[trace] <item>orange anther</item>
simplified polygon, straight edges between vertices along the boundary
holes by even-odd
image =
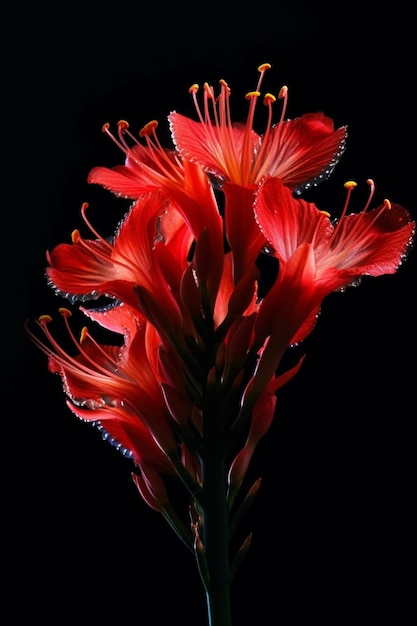
[[[276,101],[276,97],[274,95],[270,93],[266,93],[264,97],[263,103],[266,105],[270,103],[272,103]]]
[[[49,315],[45,315],[47,314],[39,316],[38,320],[41,324],[45,324],[45,325],[51,322],[53,318]]]
[[[157,120],[153,120],[149,122],[140,130],[139,135],[141,137],[147,136],[151,134],[157,128],[158,124]]]
[[[86,338],[88,334],[88,330],[87,327],[83,327],[80,334],[80,344],[82,344]]]
[[[258,67],[258,71],[261,72],[271,68],[271,64],[267,63],[263,63]]]
[[[245,97],[247,99],[255,98],[260,96],[260,92],[258,91],[250,91],[252,92],[248,92]]]

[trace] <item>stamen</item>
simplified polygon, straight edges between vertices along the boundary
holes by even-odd
[[[200,108],[197,97],[197,94],[199,90],[199,85],[195,83],[189,88],[189,92],[192,96],[197,115],[201,123],[204,125],[205,121]]]
[[[105,357],[106,361],[107,361],[113,365],[115,372],[119,370],[120,365],[115,359],[111,358],[109,354],[103,349],[103,346],[98,343],[92,336],[89,332],[87,327],[83,327],[80,334],[80,339],[79,346],[88,338],[89,340],[101,354]],[[102,368],[105,373],[111,375],[112,373],[107,368]],[[88,359],[95,364],[96,364],[96,360]],[[83,350],[84,357],[86,355]]]
[[[283,100],[283,104],[280,118],[279,123],[281,123],[284,121],[288,102],[288,88],[286,85],[282,86],[278,95],[278,100]]]
[[[239,176],[239,170],[237,154],[237,150],[235,142],[235,138],[230,107],[230,98],[231,90],[227,82],[222,79],[220,81],[221,89],[221,93],[219,97],[219,118],[220,122],[219,131],[221,134],[220,143],[221,147],[218,151],[223,163],[229,164],[228,170],[232,176]]]
[[[128,131],[129,123],[124,120],[119,120],[117,124],[118,130],[118,134],[120,141],[121,145],[123,145],[126,152],[126,154],[130,151],[130,147],[127,143],[124,137],[125,134],[128,134],[136,143],[136,139]]]
[[[227,82],[223,79],[220,79],[219,84],[223,87],[225,87],[228,95],[230,95],[231,91],[230,87]]]
[[[135,157],[135,161],[141,169],[151,169],[154,176],[157,175],[158,179],[166,177],[178,187],[183,188],[184,181],[183,178],[183,163],[176,153],[171,151],[170,154],[174,155],[174,161],[168,156],[168,152],[164,149],[159,140],[156,131],[159,124],[157,120],[151,120],[139,132],[140,137],[145,138],[148,149],[152,158],[157,165],[158,169],[148,166],[142,161],[138,161]]]
[[[341,216],[339,217],[335,228],[330,239],[333,241],[341,228],[341,225],[346,214],[349,205],[350,199],[351,194],[354,188],[356,188],[357,184],[355,181],[348,181],[344,183],[344,188],[347,189],[347,195],[344,207],[343,208]]]
[[[209,123],[211,122],[211,118],[208,107],[208,100],[210,99],[212,103],[212,109],[215,126],[219,126],[219,122],[216,105],[216,100],[213,87],[208,84],[209,83],[204,83],[205,107],[205,117],[207,122]]]
[[[219,107],[219,121],[222,128],[227,126],[231,124],[230,108],[229,103],[230,89],[227,83],[222,78],[219,82],[221,86],[221,90],[220,95],[218,99]]]
[[[260,149],[256,157],[256,160],[252,168],[252,175],[251,182],[253,182],[255,178],[262,175],[262,170],[268,168],[268,163],[266,162],[264,163],[264,167],[262,167],[263,157],[267,147],[268,139],[272,125],[272,104],[276,101],[276,97],[270,93],[266,93],[263,100],[264,105],[268,106],[268,118]]]
[[[256,105],[261,92],[257,90],[247,93],[245,98],[250,100],[249,109],[246,124],[242,147],[241,160],[241,172],[240,176],[242,181],[247,181],[251,180],[251,175],[253,163],[253,141],[252,137],[254,116]],[[258,83],[258,88],[260,87],[261,78]]]
[[[263,103],[266,105],[270,104],[268,103],[273,103],[275,102],[277,98],[272,94],[270,93],[266,93],[264,97],[264,99]]]
[[[68,309],[63,307],[59,309],[59,313],[63,316],[68,333],[71,339],[83,357],[94,366],[92,370],[100,371],[108,376],[112,376],[113,372],[107,368],[97,363],[97,359],[93,359],[81,346],[81,342],[78,342],[69,324],[68,320],[72,315]],[[113,360],[107,352],[88,335],[90,340],[99,350],[104,356],[106,361],[112,364],[116,371],[118,367],[117,361]],[[84,341],[88,333],[87,329],[84,327],[81,333]]]
[[[80,234],[78,230],[73,231],[72,238],[74,243],[76,243],[82,246],[87,249],[89,253],[93,256],[96,261],[100,259],[107,265],[112,262],[111,259],[111,253],[113,250],[113,246],[100,238],[100,242],[104,242],[107,248],[110,252],[110,254],[105,253],[104,251],[97,248],[93,250],[90,244],[83,239]]]
[[[361,231],[361,236],[364,236],[367,232],[374,224],[379,218],[386,210],[391,210],[391,203],[388,199],[384,199],[383,203],[380,209],[362,232]],[[366,213],[362,210],[362,214]]]
[[[84,202],[81,208],[81,213],[84,221],[90,230],[103,245],[103,246],[108,248],[109,250],[113,250],[113,246],[106,241],[92,226],[86,216],[85,212],[88,207],[88,203]],[[73,244],[77,244],[86,245],[84,242],[78,229],[74,229],[71,234],[71,240]]]
[[[267,69],[271,69],[271,64],[267,63],[263,63],[258,67],[258,71],[261,72],[263,72],[267,70]]]
[[[109,127],[110,129],[110,125],[109,123],[105,123],[102,127],[102,131],[107,134],[116,145],[122,152],[127,153],[128,149],[126,147],[125,142],[121,142],[110,132]]]
[[[53,320],[53,318],[49,315],[44,314],[44,315],[39,316],[38,320],[40,324],[45,325],[52,322]]]
[[[375,191],[375,185],[373,179],[368,179],[367,183],[370,187],[370,191],[368,199],[363,209],[360,213],[353,227],[349,230],[348,237],[351,246],[353,246],[356,238],[360,238],[363,243],[375,223],[380,217],[384,211],[391,209],[391,204],[389,200],[385,199],[381,207],[375,214],[373,218],[364,225],[363,218],[366,214]],[[348,181],[344,186],[348,190],[348,194],[344,209],[335,229],[331,237],[331,241],[335,241],[336,236],[340,229],[342,221],[346,214],[350,196],[352,191],[356,187],[356,183],[352,181]],[[346,245],[346,241],[340,244],[345,247]]]
[[[225,170],[230,179],[244,184],[251,183],[261,178],[263,170],[268,169],[270,163],[263,163],[266,153],[266,147],[273,124],[272,115],[272,104],[276,101],[277,97],[269,92],[265,94],[263,101],[268,108],[268,118],[266,128],[256,152],[254,145],[254,115],[257,101],[261,95],[261,85],[265,74],[272,66],[268,63],[264,63],[258,66],[259,76],[256,89],[248,92],[245,97],[250,103],[242,139],[237,146],[235,128],[231,118],[230,103],[230,87],[224,79],[219,80],[221,88],[218,98],[216,99],[213,87],[206,82],[203,86],[204,90],[204,105],[200,106],[197,97],[199,86],[196,82],[189,87],[189,92],[192,96],[198,119],[202,126],[207,138],[207,147],[212,153],[221,168]],[[280,121],[284,120],[288,96],[288,87],[282,86],[277,99],[283,100],[283,104]]]
[[[89,206],[88,202],[84,202],[81,207],[81,214],[84,221],[90,230],[103,245],[109,249],[112,250],[113,248],[109,242],[107,241],[95,230],[86,216],[86,211]],[[78,242],[80,238],[79,232],[78,235]]]
[[[354,181],[348,181],[344,183],[344,187],[347,189],[355,188],[357,185],[358,184]]]
[[[139,143],[137,139],[132,133],[129,129],[129,125],[127,121],[123,120],[119,120],[118,125],[120,131],[122,135],[126,135],[132,140],[134,144],[139,145]],[[132,149],[129,147],[125,141],[128,150]],[[157,122],[154,123],[157,125]]]
[[[25,322],[25,328],[28,335],[33,342],[48,358],[52,358],[62,367],[67,370],[71,370],[78,375],[82,372],[86,375],[92,377],[97,383],[97,367],[93,370],[81,363],[64,351],[51,334],[47,326],[53,319],[48,315],[43,315],[38,318],[37,323],[42,330],[50,344],[50,347],[44,343],[30,330],[28,321]],[[107,381],[109,377],[109,372],[105,370]]]
[[[258,82],[256,90],[260,91],[261,84],[263,80],[265,74],[268,69],[271,69],[271,64],[267,63],[265,63],[258,66],[258,71],[260,72],[260,76]]]
[[[234,143],[229,103],[230,89],[226,82],[222,78],[219,82],[221,86],[221,90],[218,101],[216,101],[213,87],[206,82],[203,86],[204,90],[204,105],[202,111],[197,98],[198,85],[194,84],[190,87],[189,91],[193,98],[193,102],[196,110],[197,116],[206,134],[207,144],[215,157],[227,171],[237,170],[236,155],[236,149]],[[209,108],[209,100],[211,104],[211,115]]]
[[[143,126],[143,127],[139,132],[139,137],[144,137],[149,136],[154,133],[155,130],[158,126],[158,121],[156,120],[152,120]]]
[[[257,98],[261,95],[259,91],[251,91],[246,94],[245,98],[249,100],[249,99],[253,98]]]
[[[364,213],[368,208],[370,204],[375,191],[375,185],[373,180],[371,179],[367,179],[367,183],[370,187],[370,191],[368,200],[363,210]]]

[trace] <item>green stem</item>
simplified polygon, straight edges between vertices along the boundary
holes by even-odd
[[[205,415],[204,450],[202,461],[203,487],[202,510],[202,539],[207,575],[204,583],[206,590],[206,600],[209,626],[232,626],[230,586],[231,588],[231,578],[229,547],[230,533],[229,529],[224,456],[222,446],[222,429],[214,410]]]

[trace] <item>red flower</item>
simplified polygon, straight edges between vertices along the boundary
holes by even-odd
[[[298,192],[325,179],[330,174],[344,150],[347,130],[344,126],[334,130],[333,121],[322,113],[310,113],[292,120],[284,120],[287,98],[287,86],[281,89],[278,98],[285,100],[279,123],[272,125],[272,106],[277,98],[268,92],[264,97],[264,103],[268,108],[268,119],[265,131],[261,136],[253,130],[254,116],[257,102],[260,96],[260,88],[265,72],[270,68],[270,64],[263,64],[258,68],[260,75],[256,90],[248,93],[246,97],[250,102],[246,123],[233,123],[230,107],[230,88],[224,80],[220,81],[220,93],[217,98],[213,86],[204,83],[204,106],[202,112],[197,100],[198,84],[190,87],[199,119],[199,123],[176,112],[170,113],[169,118],[172,135],[179,154],[184,159],[197,163],[220,184],[226,181],[242,186],[255,186],[267,175],[280,178],[291,189]]]
[[[214,237],[221,235],[221,220],[212,187],[200,167],[190,162],[183,162],[176,151],[162,148],[156,135],[157,121],[150,122],[140,131],[139,136],[146,139],[147,146],[140,144],[130,131],[127,122],[123,120],[118,123],[119,140],[116,140],[110,132],[107,123],[103,128],[115,141],[125,155],[125,165],[117,166],[113,168],[101,167],[93,167],[88,176],[88,182],[100,185],[119,196],[136,200],[141,196],[155,190],[162,190],[182,215],[195,237],[199,236],[204,229],[209,228],[213,240],[212,245],[219,245]],[[133,145],[127,143],[125,136],[129,138]]]
[[[357,184],[352,182],[346,183],[348,195],[342,214],[336,224],[332,223],[327,213],[319,210],[313,203],[300,199],[295,199],[279,179],[269,178],[262,185],[256,198],[254,209],[259,226],[272,247],[271,253],[279,259],[278,277],[263,302],[258,315],[255,328],[261,335],[270,334],[270,339],[262,355],[258,377],[269,379],[287,346],[302,341],[312,329],[323,300],[329,293],[346,287],[366,275],[375,276],[394,273],[405,257],[413,236],[415,225],[406,209],[387,200],[377,208],[367,211],[374,189],[373,181],[368,180],[372,193],[362,213],[346,215],[351,191]]]
[[[87,330],[83,329],[80,341],[76,341],[68,322],[71,313],[66,309],[59,309],[65,320],[68,332],[78,350],[78,355],[72,356],[56,342],[48,328],[51,318],[43,315],[38,323],[48,340],[49,347],[31,334],[36,343],[49,357],[49,371],[61,375],[70,410],[83,420],[100,424],[109,438],[116,441],[116,445],[139,465],[145,460],[159,470],[172,473],[172,467],[167,458],[177,455],[176,442],[170,426],[169,416],[160,385],[160,375],[146,355],[153,353],[159,344],[159,340],[154,330],[145,320],[125,305],[113,307],[105,311],[83,311],[108,330],[124,334],[124,346],[97,344]]]
[[[76,229],[70,243],[60,244],[48,254],[47,279],[58,292],[72,300],[110,299],[110,305],[96,309],[81,307],[80,311],[105,330],[118,335],[115,343],[99,345],[85,327],[77,341],[69,324],[70,311],[61,309],[67,331],[77,351],[74,357],[60,345],[50,330],[51,317],[43,315],[37,322],[44,339],[27,329],[32,340],[48,357],[49,370],[61,377],[69,408],[76,416],[95,425],[106,439],[134,462],[133,480],[144,501],[163,516],[196,557],[206,596],[210,623],[228,621],[228,585],[251,541],[248,537],[232,561],[229,541],[259,488],[259,479],[239,503],[238,496],[256,447],[268,431],[275,416],[278,390],[298,372],[303,360],[284,372],[280,362],[288,347],[303,340],[313,328],[324,297],[369,275],[393,274],[405,256],[416,226],[405,208],[385,200],[378,208],[368,211],[375,185],[361,214],[347,214],[354,182],[345,183],[349,194],[339,219],[334,222],[312,203],[295,196],[329,176],[345,147],[346,127],[334,128],[333,121],[322,113],[311,113],[292,120],[284,120],[288,90],[284,86],[277,97],[285,101],[279,122],[272,125],[273,94],[265,94],[268,116],[265,132],[260,136],[253,128],[255,110],[267,64],[263,64],[256,90],[247,95],[250,102],[246,124],[233,124],[230,107],[230,89],[224,80],[217,98],[212,87],[205,84],[203,113],[198,106],[196,85],[190,87],[200,121],[194,121],[173,111],[168,118],[176,150],[165,150],[156,136],[157,122],[151,122],[140,131],[144,146],[134,137],[125,121],[118,122],[118,139],[111,134],[107,123],[103,128],[125,154],[125,164],[114,168],[93,167],[87,180],[134,201],[111,241],[101,236],[87,220],[85,203],[80,212],[93,237],[85,240]],[[262,251],[276,257],[278,268],[267,288],[258,291],[262,264],[257,262]],[[168,490],[175,477],[190,499],[180,513],[171,505]]]

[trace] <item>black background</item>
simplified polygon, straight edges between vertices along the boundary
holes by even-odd
[[[2,56],[3,238],[2,341],[5,348],[2,377],[4,519],[3,566],[12,600],[10,624],[29,619],[54,624],[70,622],[205,625],[204,597],[193,559],[158,514],[144,506],[130,479],[131,466],[92,429],[78,422],[67,410],[58,378],[47,373],[45,360],[23,333],[23,319],[54,312],[64,303],[51,292],[44,279],[45,251],[68,239],[72,230],[81,225],[79,210],[82,201],[90,202],[90,217],[103,233],[112,231],[126,206],[106,191],[86,185],[86,177],[92,166],[121,164],[123,156],[101,130],[102,124],[128,118],[134,131],[151,119],[159,119],[162,141],[169,141],[164,119],[172,109],[193,116],[188,87],[193,83],[229,81],[235,118],[246,113],[245,93],[255,88],[259,63],[272,63],[263,88],[276,93],[283,83],[289,85],[288,117],[319,109],[350,130],[347,148],[331,179],[314,191],[316,204],[336,215],[344,202],[344,180],[358,180],[354,203],[358,211],[366,200],[366,178],[376,180],[375,203],[386,197],[407,207],[416,216],[415,171],[416,56],[414,16],[399,3],[367,16],[358,7],[294,2],[232,10],[226,5],[91,9],[7,9],[3,14]],[[249,478],[263,477],[261,491],[241,533],[254,532],[252,547],[235,581],[233,595],[235,625],[381,623],[416,626],[416,252],[414,248],[396,275],[363,280],[361,286],[327,298],[316,328],[303,347],[307,355],[302,371],[280,393],[276,420],[253,460]]]

